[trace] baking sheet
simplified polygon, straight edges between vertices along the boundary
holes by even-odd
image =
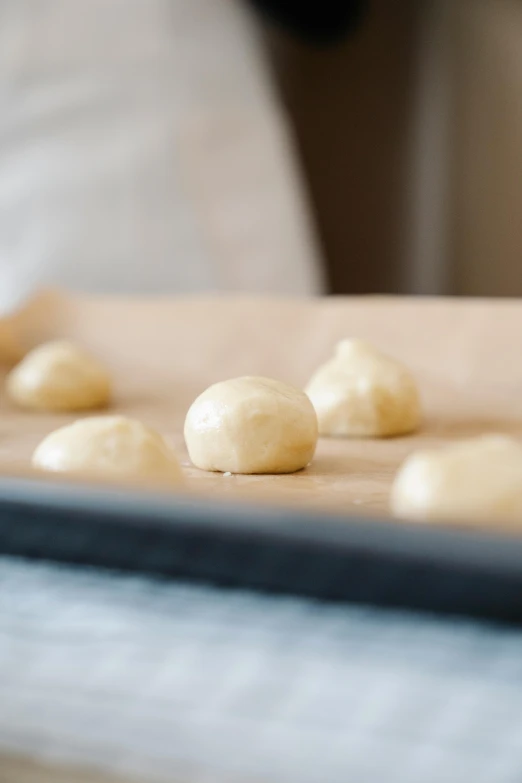
[[[262,500],[273,504],[288,503],[315,506],[348,514],[387,514],[390,484],[400,463],[413,450],[487,432],[500,432],[522,436],[522,363],[519,356],[522,339],[522,302],[513,301],[383,298],[334,298],[293,300],[258,297],[219,297],[137,299],[79,296],[46,291],[2,324],[0,351],[5,344],[5,358],[11,361],[17,347],[21,352],[45,340],[60,337],[77,339],[107,362],[116,381],[113,410],[139,418],[160,430],[173,446],[183,465],[187,491],[218,497]],[[189,465],[182,434],[185,412],[196,395],[213,382],[244,374],[271,376],[302,387],[318,365],[330,356],[336,341],[346,337],[367,338],[408,365],[419,381],[425,414],[422,430],[413,436],[378,441],[321,439],[313,464],[301,473],[284,476],[226,476],[201,472]],[[78,417],[21,412],[2,397],[0,421],[0,472],[29,472],[29,458],[36,444],[51,430]]]
[[[144,581],[145,593],[129,592],[129,636],[123,622],[118,592],[127,589],[123,576],[3,560],[8,638],[23,645],[3,646],[13,657],[4,688],[11,706],[1,742],[6,746],[62,756],[80,738],[76,752],[123,764],[129,736],[150,740],[175,758],[203,760],[202,748],[237,764],[238,754],[222,753],[228,742],[237,749],[238,726],[264,742],[242,742],[246,765],[255,756],[288,772],[288,759],[299,759],[298,779],[315,769],[301,751],[304,746],[347,779],[347,763],[368,774],[368,760],[379,759],[381,770],[399,768],[411,748],[416,769],[432,771],[435,753],[441,771],[493,767],[500,756],[506,781],[520,768],[519,747],[507,730],[518,707],[513,681],[519,642],[504,629],[449,623],[438,628],[432,619],[373,609],[358,616],[359,608],[289,605],[270,597],[200,588],[200,602],[171,601],[165,593],[184,596],[194,589],[178,583]],[[311,302],[235,299],[132,302],[49,295],[43,296],[3,326],[10,345],[23,349],[54,336],[76,337],[110,362],[116,379],[116,409],[140,417],[162,430],[186,463],[181,434],[183,416],[194,395],[210,382],[245,372],[263,372],[301,385],[338,338],[351,335],[370,338],[408,363],[419,378],[427,419],[420,435],[388,441],[321,441],[314,466],[296,476],[224,478],[184,467],[190,493],[322,506],[348,513],[385,511],[389,485],[397,464],[412,449],[490,430],[521,434],[518,332],[522,309],[517,303],[337,299]],[[284,574],[294,592],[317,596],[341,586],[349,601],[466,613],[522,623],[521,539],[496,538],[493,534],[355,521],[332,525],[326,514],[265,515],[261,510],[242,505],[235,518],[222,504],[184,507],[179,498],[156,506],[128,497],[109,498],[68,484],[57,494],[50,483],[28,485],[0,480],[0,551],[6,552],[4,533],[22,554],[55,551],[51,559],[94,565],[102,558],[137,558],[128,569],[147,571],[153,552],[164,554],[157,572],[214,578],[220,561],[225,582],[249,587],[265,570],[267,586],[277,590]],[[21,413],[3,399],[0,414],[0,473],[26,472],[31,450],[45,433],[74,417]],[[352,709],[334,716],[338,731],[332,735],[329,696],[341,695],[337,705],[353,704],[359,690],[368,703],[368,681],[386,709],[380,715]],[[182,676],[163,680],[156,651],[179,652]],[[79,663],[69,652],[71,643],[87,654],[79,692],[75,687]],[[457,743],[432,720],[436,705],[446,725],[461,727]],[[258,723],[245,720],[252,693],[262,695]],[[4,768],[18,780],[33,779],[26,769],[14,763]],[[157,705],[167,744],[162,740],[149,716]],[[226,685],[231,701],[217,699],[208,684]],[[92,637],[90,623],[100,629],[99,611],[105,619],[106,636]],[[469,711],[470,695],[492,707]],[[85,726],[99,728],[100,743],[92,743]],[[329,675],[312,695],[306,685],[318,678]],[[101,717],[87,720],[84,708],[95,706]],[[411,717],[423,736],[412,744]],[[454,673],[469,673],[459,693]],[[133,717],[145,718],[145,730],[136,732]],[[487,735],[486,755],[475,754]],[[110,744],[115,726],[122,744]],[[92,582],[93,594],[77,592]],[[493,720],[479,725],[477,713]],[[426,703],[428,720],[418,720]],[[168,656],[162,671],[173,671]],[[446,690],[454,700],[448,713]],[[183,750],[171,741],[181,735]],[[70,673],[74,686],[63,685]]]

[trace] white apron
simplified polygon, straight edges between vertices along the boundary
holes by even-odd
[[[287,129],[272,88],[253,21],[241,3],[225,0],[2,0],[0,7],[0,307],[11,307],[40,286],[59,285],[81,290],[112,292],[192,292],[222,289],[305,294],[322,288],[317,254]]]

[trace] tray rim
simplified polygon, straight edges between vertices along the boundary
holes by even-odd
[[[176,494],[152,494],[141,491],[20,477],[1,478],[0,483],[0,555],[49,560],[76,566],[97,567],[199,581],[324,598],[311,582],[303,586],[287,574],[288,585],[278,587],[275,575],[256,586],[233,559],[240,557],[237,551],[254,558],[261,550],[299,559],[312,569],[321,561],[321,567],[352,568],[362,562],[368,569],[392,569],[395,575],[428,574],[432,590],[437,588],[437,577],[461,580],[463,589],[484,590],[485,611],[478,614],[489,618],[522,622],[522,536],[515,531],[414,523],[374,516],[351,515],[281,506],[255,505],[243,501]],[[190,552],[196,542],[200,553],[218,547],[222,564],[212,578],[211,556],[205,570],[190,554],[182,557],[188,543]],[[431,612],[453,612],[446,596],[442,604],[431,599],[418,607],[420,593],[397,601],[403,608],[424,608]],[[135,542],[149,542],[163,551],[163,565],[154,568]],[[91,531],[98,541],[91,553],[81,556],[82,535],[88,538]],[[121,557],[131,537],[138,549],[132,562],[122,562]],[[502,586],[509,591],[504,610],[500,594],[491,607],[492,594]],[[388,604],[386,595],[378,593],[370,603]],[[334,600],[360,601],[348,591]],[[457,613],[475,615],[478,611],[462,607]],[[359,575],[359,588],[366,575],[364,570]],[[169,560],[169,552],[176,561],[175,568]],[[71,547],[75,536],[80,539]]]

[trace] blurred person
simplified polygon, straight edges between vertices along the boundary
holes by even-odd
[[[16,304],[38,286],[58,285],[87,290],[137,292],[182,292],[224,289],[308,294],[322,290],[323,276],[287,128],[275,96],[253,20],[245,3],[227,0],[4,0],[0,9],[0,301],[5,308]],[[263,0],[252,4],[305,36],[323,39],[337,34],[348,17],[329,1],[312,15],[294,2]]]
[[[310,294],[323,290],[323,275],[287,127],[275,95],[250,7],[236,0],[4,0],[0,6],[0,299],[3,309],[16,305],[38,287],[57,285],[81,290],[111,292],[191,292],[218,290]],[[293,4],[254,2],[255,6],[303,33],[324,32]]]

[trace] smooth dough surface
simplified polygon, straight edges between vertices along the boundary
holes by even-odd
[[[337,346],[335,356],[318,369],[307,385],[306,392],[311,400],[317,413],[320,434],[325,436],[358,437],[387,437],[409,433],[418,428],[420,421],[420,401],[416,384],[410,372],[398,362],[385,355],[371,344],[361,340],[343,340]]]
[[[43,440],[34,452],[32,462],[34,466],[42,470],[114,478],[174,482],[179,482],[181,472],[178,461],[161,436],[138,420],[120,416],[97,416],[82,419],[54,431]]]
[[[6,385],[8,395],[19,406],[32,409],[50,411],[78,411],[102,407],[108,403],[111,395],[111,383],[109,375],[104,366],[95,358],[73,343],[66,341],[56,341],[41,345],[29,352],[15,368],[8,375]]]
[[[426,520],[468,521],[483,520],[493,521],[505,519],[522,521],[522,445],[513,439],[502,435],[489,435],[461,442],[438,450],[417,452],[408,457],[396,475],[391,494],[391,510],[399,517]]]
[[[218,383],[210,387],[195,400],[187,414],[184,431],[186,443],[192,463],[203,470],[246,474],[289,473],[305,467],[311,460],[315,451],[318,435],[317,418],[311,402],[303,392],[293,387],[275,380],[259,377],[243,377]]]

